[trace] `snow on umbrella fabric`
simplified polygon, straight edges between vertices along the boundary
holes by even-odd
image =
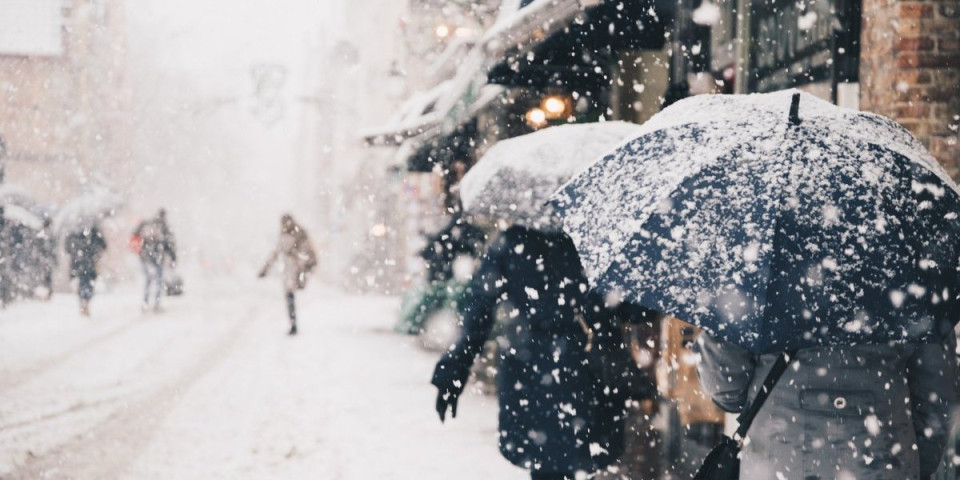
[[[85,194],[72,200],[61,209],[54,218],[54,223],[58,232],[65,234],[83,229],[92,226],[106,218],[112,216],[124,203],[119,196],[107,191],[99,191],[93,193]]]
[[[0,205],[6,205],[10,204],[21,205],[30,202],[28,192],[21,187],[9,185],[0,185]]]
[[[34,230],[38,230],[42,229],[44,223],[43,219],[27,209],[18,205],[11,204],[7,205],[3,205],[3,213],[5,218],[16,222]]]
[[[548,202],[551,195],[568,180],[598,158],[639,133],[639,125],[623,122],[596,123],[563,125],[502,141],[493,146],[460,182],[460,195],[465,213],[508,222],[543,231],[557,231],[560,227]]]
[[[15,185],[3,184],[0,187],[0,206],[7,207],[13,206],[24,209],[34,216],[43,217],[49,216],[53,210],[48,206],[34,200],[26,189]]]
[[[595,163],[557,192],[553,200],[563,218],[564,228],[575,242],[591,283],[602,291],[622,293],[629,301],[672,314],[706,328],[717,336],[759,353],[815,346],[933,340],[956,323],[960,191],[914,137],[896,123],[881,116],[841,109],[807,94],[787,91],[744,96],[697,96],[677,103],[645,123],[642,134]]]

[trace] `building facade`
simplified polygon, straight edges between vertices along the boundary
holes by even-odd
[[[672,32],[672,53],[671,85],[674,90],[685,90],[685,94],[765,92],[794,87],[804,90],[845,107],[880,113],[898,121],[921,141],[955,179],[960,177],[960,2],[953,0],[906,1],[900,0],[820,0],[812,2],[737,0],[684,0]]]
[[[59,203],[79,194],[90,184],[122,191],[129,156],[130,96],[126,81],[124,16],[122,0],[1,0],[0,4],[5,14],[0,21],[0,135],[6,147],[2,165],[4,181],[20,186],[45,203]]]
[[[954,179],[960,179],[960,80],[960,0],[917,1],[881,0],[863,0],[862,44],[860,69],[861,85],[861,108],[888,116],[898,121],[920,139]]]

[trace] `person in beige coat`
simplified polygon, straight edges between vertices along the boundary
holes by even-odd
[[[943,456],[950,432],[950,412],[957,407],[960,395],[956,334],[949,332],[941,343],[822,347],[799,350],[763,405],[748,432],[741,455],[740,479],[819,480],[928,480],[936,470]],[[755,355],[736,345],[715,338],[703,332],[693,348],[699,355],[698,371],[703,388],[718,406],[729,412],[739,412],[754,398],[778,355]]]
[[[317,266],[317,257],[306,232],[288,213],[281,217],[281,230],[277,245],[259,273],[260,278],[265,277],[273,264],[280,260],[282,277],[290,325],[289,335],[295,335],[297,331],[295,300],[295,291],[305,288],[307,275]]]

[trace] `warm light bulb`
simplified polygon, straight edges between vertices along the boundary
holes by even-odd
[[[436,28],[435,32],[437,37],[441,38],[445,38],[450,34],[450,30],[448,26],[444,25],[438,25]]]
[[[387,233],[387,228],[383,223],[378,223],[373,226],[370,231],[370,234],[375,237],[384,237]]]
[[[536,107],[531,109],[526,113],[525,118],[528,124],[535,128],[543,127],[546,123],[547,116],[545,112],[541,109]]]
[[[563,114],[566,109],[566,102],[560,98],[553,96],[546,98],[543,102],[543,108],[545,112],[554,115],[559,115]]]

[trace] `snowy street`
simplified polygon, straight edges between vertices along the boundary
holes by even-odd
[[[315,284],[300,298],[301,334],[288,338],[280,291],[272,283],[199,285],[180,299],[169,299],[162,314],[141,314],[137,291],[131,287],[94,297],[90,319],[77,315],[75,296],[58,294],[51,302],[20,302],[0,314],[0,479],[68,478],[85,479],[288,479],[311,478],[339,479],[526,478],[526,473],[501,459],[496,447],[496,399],[475,394],[465,395],[458,418],[442,426],[434,411],[435,389],[428,384],[436,355],[419,349],[413,338],[392,333],[397,303],[394,298],[350,296]]]
[[[677,480],[697,478],[805,480],[960,480],[960,0],[713,1],[709,0],[295,0],[0,0],[0,480]]]

